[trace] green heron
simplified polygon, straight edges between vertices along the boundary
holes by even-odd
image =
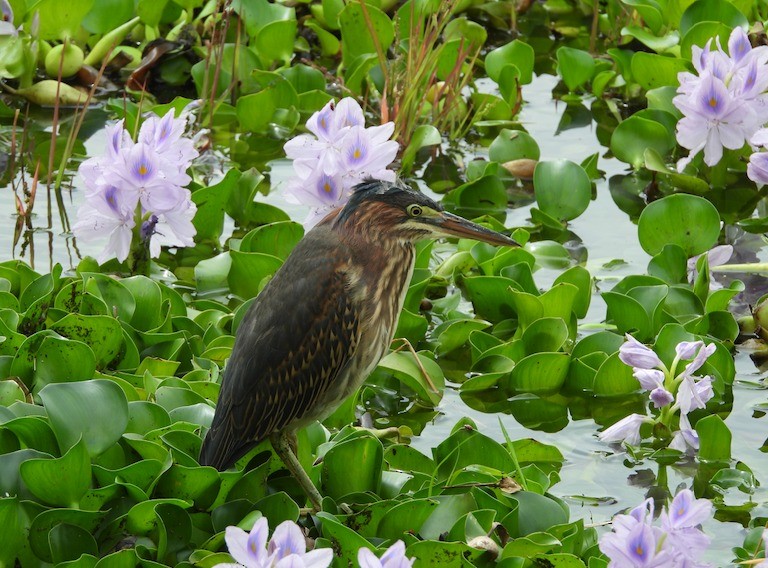
[[[444,211],[438,203],[398,182],[367,181],[357,186],[346,206],[328,215],[299,242],[280,269],[252,304],[239,327],[232,354],[226,366],[214,418],[201,448],[200,463],[224,470],[268,436],[274,449],[307,494],[314,507],[319,510],[322,497],[302,468],[291,447],[295,431],[318,419],[325,418],[362,384],[390,346],[414,266],[414,243],[422,239],[450,236],[471,238],[495,245],[517,246],[515,240]]]

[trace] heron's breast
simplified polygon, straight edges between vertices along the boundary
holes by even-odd
[[[351,274],[351,279],[360,279],[353,287],[361,292],[357,296],[361,315],[360,336],[357,349],[344,372],[338,377],[336,387],[337,396],[342,399],[353,393],[367,378],[387,351],[392,341],[414,268],[414,254],[412,248],[404,248],[376,273],[372,274],[370,270]]]

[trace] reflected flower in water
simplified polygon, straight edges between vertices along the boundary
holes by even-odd
[[[235,526],[228,526],[225,531],[225,539],[229,552],[237,563],[218,564],[213,568],[299,568],[303,567],[314,568],[326,568],[333,561],[333,551],[328,548],[306,551],[306,540],[299,526],[291,521],[285,521],[277,526],[268,544],[268,520],[263,516],[254,525],[251,531],[247,532]]]
[[[293,161],[295,175],[288,180],[285,190],[291,202],[311,206],[311,211],[304,223],[306,228],[311,228],[333,209],[340,207],[347,201],[354,186],[368,178],[394,182],[395,172],[387,169],[396,156],[399,147],[397,142],[389,140],[394,131],[394,124],[390,122],[380,126],[365,128],[363,110],[353,98],[343,98],[337,105],[332,101],[311,116],[306,125],[311,134],[302,134],[288,141],[284,147],[287,157]]]
[[[684,489],[677,494],[668,508],[661,512],[661,528],[653,526],[653,504],[649,498],[627,515],[621,514],[615,516],[612,522],[612,532],[604,534],[599,541],[599,549],[610,559],[609,568],[663,567],[678,568],[702,568],[708,565],[697,561],[698,556],[709,546],[710,539],[697,527],[711,516],[712,503],[706,499],[696,499],[690,490]]]
[[[163,117],[151,116],[145,120],[138,135],[138,142],[132,141],[121,120],[107,130],[106,155],[90,158],[81,164],[79,171],[85,186],[85,202],[78,211],[73,231],[76,237],[85,241],[95,241],[108,237],[108,242],[98,257],[100,264],[114,257],[122,263],[129,257],[132,243],[136,247],[148,247],[152,256],[159,256],[162,246],[192,246],[195,230],[192,222],[196,209],[189,190],[184,187],[192,180],[186,172],[192,160],[198,155],[191,140],[184,137],[186,117],[175,118],[172,110]]]

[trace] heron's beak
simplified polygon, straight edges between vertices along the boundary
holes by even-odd
[[[514,240],[504,235],[467,220],[459,216],[446,212],[442,211],[430,221],[444,234],[457,237],[473,239],[497,246],[515,246],[517,247],[522,246]]]

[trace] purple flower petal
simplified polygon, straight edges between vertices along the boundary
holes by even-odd
[[[663,386],[665,377],[664,373],[662,371],[655,369],[651,369],[633,368],[633,376],[638,380],[641,386],[644,390],[651,391]]]
[[[701,368],[706,361],[716,350],[716,344],[712,343],[701,347],[693,359],[685,368],[683,372],[685,376],[691,375]]]
[[[667,511],[663,512],[661,516],[662,522],[662,528],[668,532],[674,530],[684,528],[692,528],[698,526],[706,520],[710,518],[712,509],[712,503],[707,499],[696,499],[692,491],[688,489],[684,489],[679,491],[670,504]]]
[[[619,349],[619,359],[626,364],[635,368],[644,369],[664,368],[663,362],[659,358],[654,351],[636,340],[635,338],[626,333],[626,341]]]
[[[304,535],[299,527],[293,521],[283,521],[275,530],[268,546],[268,553],[272,555],[277,552],[278,558],[282,558],[292,554],[303,555],[306,551],[306,541]]]
[[[650,395],[650,399],[656,408],[661,408],[670,404],[675,400],[673,394],[662,387],[660,387],[651,391]]]
[[[713,397],[712,380],[710,377],[704,377],[697,381],[691,376],[686,376],[680,384],[677,394],[676,403],[685,415],[696,409],[705,408],[706,402]]]

